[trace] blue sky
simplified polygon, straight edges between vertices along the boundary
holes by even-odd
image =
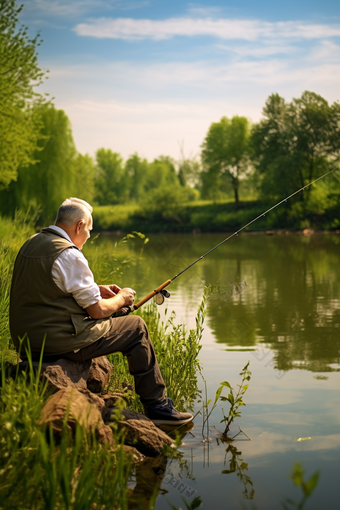
[[[335,1],[290,0],[277,4],[271,1],[216,1],[197,3],[178,1],[145,0],[27,0],[19,19],[29,26],[31,34],[40,31],[44,41],[38,52],[41,68],[50,70],[50,77],[43,89],[54,98],[55,107],[64,109],[71,120],[77,151],[94,155],[98,148],[105,147],[120,153],[125,158],[135,152],[150,160],[162,154],[180,158],[180,146],[184,147],[185,157],[196,157],[211,122],[217,121],[223,116],[244,115],[254,122],[259,121],[266,98],[276,92],[289,101],[307,89],[323,95],[330,103],[340,99],[340,3]]]

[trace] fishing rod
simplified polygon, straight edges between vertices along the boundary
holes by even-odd
[[[245,229],[259,219],[264,216],[283,203],[287,201],[316,182],[337,170],[337,168],[334,168],[301,188],[277,203],[236,231],[223,240],[177,274],[163,283],[161,285],[151,292],[137,303],[129,307],[127,313],[137,310],[139,308],[148,301],[154,297],[158,306],[164,302],[164,298],[170,298],[170,293],[165,288],[181,275],[213,251],[233,237],[236,236]]]

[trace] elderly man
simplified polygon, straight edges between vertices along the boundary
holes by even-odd
[[[165,386],[145,322],[139,316],[131,315],[112,317],[118,311],[133,304],[135,291],[129,288],[120,288],[116,285],[97,285],[94,281],[93,275],[81,250],[90,235],[92,228],[92,207],[85,201],[75,198],[71,198],[64,201],[59,209],[55,223],[29,239],[20,250],[14,266],[10,300],[10,324],[11,336],[18,351],[22,342],[21,355],[25,356],[25,344],[29,343],[33,358],[38,358],[45,338],[44,360],[49,361],[65,358],[75,361],[83,361],[116,352],[122,352],[128,359],[130,373],[134,376],[136,391],[139,395],[149,418],[156,424],[183,424],[191,421],[193,417],[190,413],[180,413],[175,409],[171,400],[165,397]]]

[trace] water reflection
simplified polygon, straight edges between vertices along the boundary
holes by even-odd
[[[241,457],[242,453],[234,444],[229,444],[226,450],[224,464],[225,466],[229,461],[229,469],[222,470],[222,474],[231,474],[236,473],[239,480],[243,485],[243,497],[246,499],[254,499],[255,490],[253,486],[253,483],[250,477],[247,473],[248,469],[248,464]]]
[[[223,245],[180,277],[169,288],[172,294],[167,306],[185,307],[188,313],[194,313],[205,284],[217,288],[216,295],[209,300],[207,322],[216,342],[223,344],[229,348],[269,348],[274,352],[273,366],[283,373],[298,367],[316,372],[339,371],[340,347],[340,274],[339,255],[340,235],[316,235],[308,237],[294,235],[278,236],[254,236],[240,236]],[[144,295],[161,283],[178,272],[219,241],[221,236],[210,234],[197,236],[181,235],[153,236],[145,247],[138,239],[116,251],[122,255],[120,260],[114,252],[112,237],[101,237],[96,241],[105,260],[101,268],[95,267],[102,280],[115,275],[113,269],[117,266],[125,268],[123,276],[118,274],[123,285],[134,285],[139,295]],[[95,250],[94,246],[88,245],[87,252],[90,262]]]
[[[179,278],[169,288],[172,297],[168,301],[169,310],[175,309],[180,322],[195,327],[195,314],[205,285],[220,286],[220,291],[209,301],[201,355],[210,398],[214,396],[219,383],[224,380],[237,381],[240,369],[250,358],[253,375],[246,406],[242,413],[241,425],[252,440],[241,444],[202,443],[200,417],[195,418],[196,436],[186,435],[182,458],[168,460],[165,473],[146,465],[146,476],[139,470],[134,493],[142,492],[147,502],[155,488],[162,497],[158,498],[156,508],[168,508],[166,500],[183,507],[180,490],[196,491],[203,501],[203,508],[241,508],[242,489],[249,498],[253,494],[256,507],[267,510],[277,507],[287,496],[295,498],[294,489],[287,477],[297,459],[313,472],[320,470],[322,475],[312,504],[313,508],[325,508],[325,493],[330,507],[337,508],[338,498],[336,489],[340,454],[339,417],[340,337],[340,235],[288,236],[240,236],[222,246]],[[138,243],[125,245],[120,250],[114,247],[115,239],[102,237],[86,247],[86,253],[98,281],[111,282],[135,287],[141,298],[161,283],[176,274],[222,239],[223,235],[191,235],[153,236],[145,247]],[[218,409],[211,415],[211,425],[219,426],[222,412]],[[230,289],[239,289],[243,281],[246,285],[241,293]],[[296,442],[296,438],[306,437],[312,440]],[[145,478],[150,480],[149,488],[145,487]],[[241,483],[235,484],[238,472]]]

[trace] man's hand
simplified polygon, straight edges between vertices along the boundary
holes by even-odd
[[[120,289],[117,295],[122,297],[125,299],[125,303],[124,306],[131,306],[134,302],[134,300],[136,293],[133,289],[129,288],[122,288],[124,289]]]
[[[112,285],[98,285],[98,286],[100,290],[101,297],[104,299],[108,299],[115,296],[121,289],[120,287],[114,284]]]
[[[95,319],[99,319],[103,318],[108,317],[119,310],[123,308],[131,306],[134,302],[134,298],[136,293],[133,289],[129,288],[121,288],[115,285],[109,285],[107,286],[99,286],[102,298],[103,299],[87,308],[85,309],[91,317]]]

